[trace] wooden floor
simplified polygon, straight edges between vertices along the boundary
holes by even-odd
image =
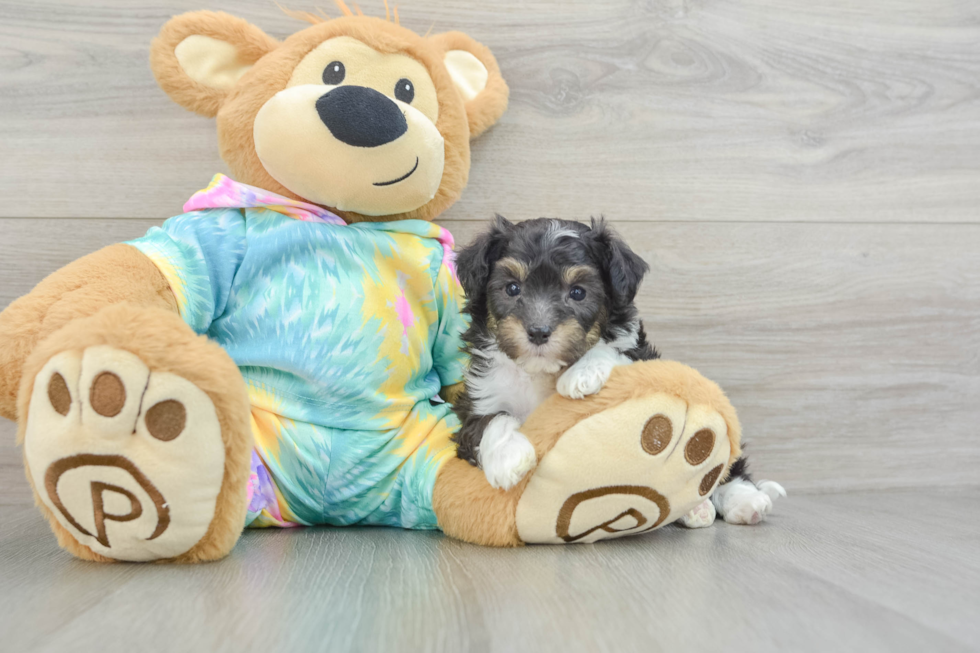
[[[597,544],[496,551],[456,542],[439,534],[380,529],[322,529],[247,532],[229,559],[210,565],[191,567],[92,564],[75,561],[59,550],[35,509],[21,506],[0,506],[0,628],[3,650],[21,653],[37,651],[227,651],[231,653],[282,651],[613,651],[617,652],[740,651],[831,651],[936,652],[977,650],[980,645],[980,556],[980,490],[940,492],[905,491],[793,497],[770,522],[758,527],[721,525],[693,532],[673,526],[647,535]]]
[[[440,222],[466,243],[496,211],[516,220],[548,214],[579,220],[604,213],[652,267],[637,301],[650,334],[665,355],[692,364],[724,387],[739,410],[755,469],[790,489],[771,522],[757,528],[717,527],[696,533],[671,528],[650,536],[591,546],[494,551],[465,546],[434,535],[369,529],[248,533],[226,562],[197,568],[83,565],[60,553],[30,501],[10,423],[0,424],[0,650],[340,650],[549,651],[818,650],[947,651],[980,649],[980,437],[980,10],[971,0],[487,0],[410,0],[399,7],[403,24],[420,32],[462,29],[493,49],[512,90],[510,108],[498,125],[473,145],[470,186]],[[147,63],[147,44],[170,15],[204,7],[239,14],[280,38],[304,27],[264,0],[0,0],[0,309],[67,262],[108,244],[135,237],[179,211],[186,198],[221,171],[213,123],[177,108],[156,86]],[[331,0],[288,1],[289,8],[331,7]],[[366,13],[384,13],[381,0],[360,0]]]

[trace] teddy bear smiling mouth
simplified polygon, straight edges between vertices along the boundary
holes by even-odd
[[[382,524],[443,532],[464,541],[495,546],[596,541],[656,528],[701,506],[740,450],[736,413],[719,387],[679,363],[652,360],[613,366],[600,398],[558,396],[518,424],[532,454],[533,474],[513,490],[500,490],[456,450],[460,421],[446,401],[401,401],[423,387],[447,400],[457,395],[467,366],[464,267],[455,265],[450,232],[433,221],[458,199],[470,171],[469,141],[497,122],[507,103],[507,87],[489,50],[458,31],[423,37],[379,18],[354,16],[348,8],[344,18],[320,20],[280,42],[241,19],[218,12],[193,12],[170,19],[152,44],[151,68],[164,90],[185,107],[217,119],[219,150],[238,182],[219,174],[176,215],[138,239],[102,249],[55,273],[0,315],[0,416],[17,420],[34,497],[63,547],[84,560],[200,562],[227,556],[246,527]],[[617,264],[617,293],[635,297],[640,275]],[[324,71],[336,70],[347,61],[345,83],[325,92]],[[407,172],[386,182],[366,181],[399,170]],[[416,152],[414,165],[398,163]],[[611,252],[609,238],[595,244]]]
[[[411,176],[417,169],[419,165],[419,158],[417,155],[415,164],[409,172],[402,176],[392,180],[383,182],[374,182],[373,185],[380,187],[393,185],[405,180]]]

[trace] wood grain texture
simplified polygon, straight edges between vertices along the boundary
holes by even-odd
[[[383,529],[323,529],[248,531],[226,561],[191,567],[84,563],[60,551],[34,508],[0,506],[0,619],[5,649],[22,653],[71,650],[132,651],[493,651],[804,651],[974,651],[980,634],[975,612],[980,604],[980,566],[974,552],[980,529],[980,491],[964,490],[947,493],[913,491],[795,497],[767,523],[754,528],[720,524],[694,532],[672,526],[647,535],[589,545],[531,547],[515,550],[493,550],[460,543],[436,534]]]
[[[686,362],[721,384],[739,411],[756,475],[782,481],[792,492],[866,488],[977,485],[980,451],[975,432],[980,414],[980,225],[877,225],[626,223],[618,225],[621,234],[652,267],[637,300],[652,340],[666,357]],[[157,220],[12,220],[0,220],[0,280],[0,307],[26,292],[49,272],[99,247],[139,236]],[[464,244],[485,225],[468,221],[443,222]],[[24,485],[19,459],[0,452],[10,483]]]
[[[792,650],[975,651],[979,637],[980,444],[980,382],[980,11],[965,0],[743,0],[496,1],[414,0],[399,7],[404,24],[420,32],[462,29],[492,48],[512,89],[511,109],[474,147],[471,186],[443,219],[463,243],[496,211],[516,220],[550,214],[577,220],[604,213],[653,268],[637,300],[654,340],[667,356],[693,365],[725,387],[740,412],[757,475],[783,481],[792,494],[760,528],[717,526],[694,533],[671,527],[650,535],[591,545],[499,551],[465,545],[432,533],[358,529],[248,532],[226,561],[192,568],[81,563],[61,552],[31,501],[10,422],[0,422],[0,649],[15,651],[295,650],[568,651]],[[170,15],[204,7],[240,14],[279,38],[303,27],[266,0],[0,0],[0,308],[26,292],[45,275],[97,248],[138,236],[170,214],[220,170],[213,123],[177,108],[156,86],[147,64],[147,44]],[[381,0],[360,3],[369,14],[382,11]]]
[[[475,146],[470,188],[446,219],[483,220],[495,212],[556,214],[576,218],[602,213],[619,221],[978,222],[980,149],[980,21],[974,4],[960,0],[866,0],[749,0],[737,3],[703,0],[622,0],[565,2],[414,0],[400,9],[404,24],[421,32],[463,29],[492,48],[512,89],[512,105],[502,122]],[[198,0],[35,0],[30,2],[0,1],[0,190],[0,217],[164,217],[223,167],[218,158],[213,124],[173,105],[156,86],[147,64],[147,44],[170,15],[203,7]],[[240,14],[279,38],[303,27],[266,0],[215,0],[206,7]],[[381,0],[362,4],[368,13],[383,13]]]

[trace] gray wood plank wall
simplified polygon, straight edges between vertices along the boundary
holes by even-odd
[[[493,48],[512,90],[511,107],[499,125],[474,145],[470,188],[442,221],[465,243],[495,211],[516,219],[549,215],[579,220],[604,213],[652,266],[638,302],[654,339],[666,356],[690,363],[726,387],[743,418],[756,471],[798,490],[977,485],[980,450],[975,433],[980,417],[980,14],[973,2],[903,0],[819,0],[532,2],[411,1],[399,7],[403,24],[420,32],[462,29]],[[0,0],[0,307],[27,291],[46,274],[97,247],[134,237],[178,211],[184,200],[224,166],[217,157],[213,123],[183,111],[158,90],[147,65],[147,44],[169,15],[197,8],[223,9],[247,18],[279,38],[303,26],[266,1]],[[10,423],[0,425],[0,496],[5,503],[28,500]],[[384,12],[380,0],[360,3],[367,13]]]

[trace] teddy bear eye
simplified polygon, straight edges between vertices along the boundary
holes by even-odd
[[[413,101],[415,93],[414,86],[410,80],[406,78],[402,78],[396,83],[394,91],[395,98],[409,105]]]
[[[327,85],[336,85],[341,83],[345,79],[346,72],[344,64],[339,61],[334,61],[327,65],[323,72],[322,77],[323,83]]]

